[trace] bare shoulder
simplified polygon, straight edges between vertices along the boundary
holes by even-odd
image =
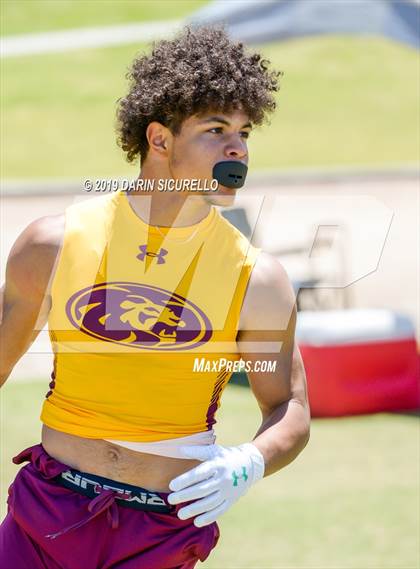
[[[48,288],[48,283],[50,279],[64,239],[65,214],[41,217],[30,223],[17,238],[10,251],[7,263],[6,274],[6,287],[10,287],[11,292],[14,290],[22,294],[31,291],[31,293],[38,292],[44,294]]]
[[[246,296],[263,301],[267,294],[270,299],[276,298],[284,300],[285,298],[290,301],[295,301],[295,297],[289,277],[284,267],[278,259],[267,253],[261,252],[256,261],[250,279]]]
[[[267,253],[261,252],[257,259],[252,272],[242,307],[240,324],[241,328],[248,328],[253,326],[256,321],[260,324],[259,328],[270,326],[266,329],[273,329],[278,326],[280,321],[284,322],[290,316],[294,309],[296,298],[294,291],[286,270],[279,260]]]
[[[278,259],[272,255],[263,251],[257,257],[250,279],[250,287],[261,287],[265,288],[270,287],[275,287],[282,281],[288,279],[287,273],[285,269]]]
[[[42,257],[54,251],[59,250],[62,244],[64,236],[65,214],[59,214],[61,215],[47,216],[39,218],[30,223],[21,233],[18,237],[13,246],[10,253],[9,259],[17,259],[24,257],[27,259],[38,256],[38,260],[42,262]]]

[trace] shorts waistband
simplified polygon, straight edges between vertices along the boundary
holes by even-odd
[[[116,501],[121,506],[138,510],[149,511],[159,513],[174,513],[175,507],[167,503],[164,498],[165,494],[155,492],[139,487],[119,482],[96,475],[91,474],[78,471],[79,470],[68,469],[54,478],[54,481],[60,485],[90,498],[94,498],[106,490],[112,490]]]

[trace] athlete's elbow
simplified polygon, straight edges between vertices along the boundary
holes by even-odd
[[[6,356],[6,352],[4,344],[2,342],[2,336],[0,333],[0,388],[4,384],[10,375],[16,362],[11,361]]]
[[[309,442],[310,438],[310,424],[308,424],[303,435],[302,436],[302,450],[306,447]]]
[[[12,370],[11,368],[10,370],[6,371],[0,371],[0,387],[2,387],[10,375]]]
[[[299,455],[302,452],[309,442],[310,438],[310,429],[311,427],[310,414],[309,410],[302,406],[302,415],[297,422],[295,426],[295,436],[296,448]]]
[[[305,416],[301,423],[300,432],[300,439],[302,448],[300,449],[302,450],[306,447],[309,442],[310,438],[311,425],[310,414],[309,409],[307,409],[307,413],[305,413]]]

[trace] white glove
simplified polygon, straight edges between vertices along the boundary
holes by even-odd
[[[236,447],[224,447],[216,444],[210,445],[196,445],[180,447],[181,454],[189,458],[206,461],[170,481],[169,488],[174,492],[168,495],[168,503],[175,504],[192,500],[198,500],[178,511],[178,517],[183,520],[195,516],[194,525],[201,527],[212,523],[235,503],[255,483],[263,477],[265,466],[263,456],[256,446],[250,443],[246,443]]]

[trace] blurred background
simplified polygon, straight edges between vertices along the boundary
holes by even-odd
[[[75,201],[95,198],[83,192],[83,179],[136,178],[140,166],[127,164],[114,138],[116,100],[127,92],[126,73],[135,55],[147,49],[150,41],[171,35],[185,23],[226,23],[232,36],[264,54],[283,75],[277,110],[269,126],[258,128],[250,138],[250,181],[233,206],[222,213],[256,244],[280,259],[288,272],[298,299],[297,339],[305,362],[313,421],[311,443],[289,467],[264,480],[220,520],[221,536],[218,546],[203,565],[210,568],[413,569],[419,567],[419,309],[419,46],[420,6],[418,1],[354,0],[253,0],[209,1],[1,0],[1,213],[0,254],[2,283],[8,251],[21,231],[35,218],[61,212]],[[46,328],[14,370],[1,393],[1,518],[5,516],[7,488],[18,470],[10,459],[27,446],[40,442],[40,408],[50,380],[52,358]],[[237,444],[252,439],[260,424],[260,414],[244,376],[235,376],[223,395],[216,431],[219,444]]]

